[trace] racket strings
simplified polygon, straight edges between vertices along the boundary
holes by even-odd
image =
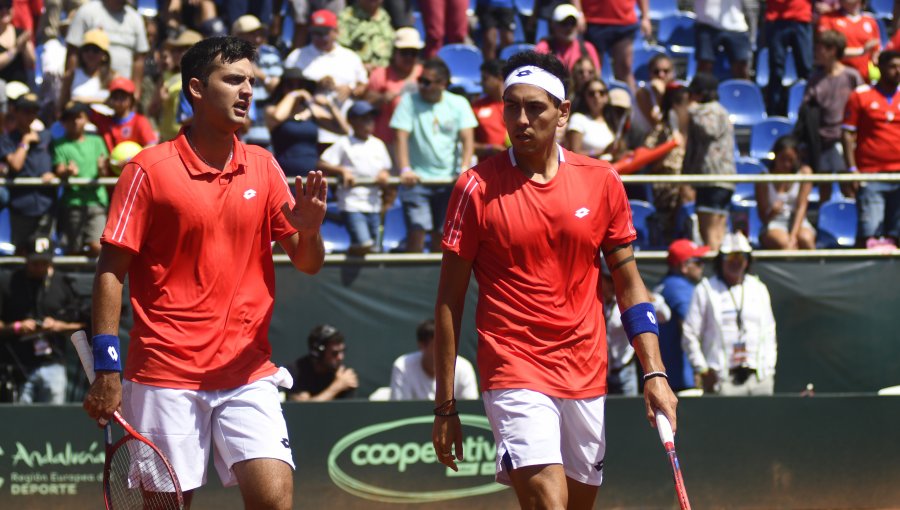
[[[179,500],[177,481],[165,460],[149,445],[137,439],[130,439],[119,445],[112,454],[109,464],[108,482],[108,508],[115,510],[180,510],[184,507]]]

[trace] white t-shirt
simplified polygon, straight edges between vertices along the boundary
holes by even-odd
[[[67,44],[77,47],[82,46],[84,33],[92,29],[99,28],[105,32],[110,42],[110,50],[111,68],[118,74],[127,78],[131,78],[134,53],[143,54],[149,52],[149,44],[147,39],[145,25],[142,17],[132,6],[126,5],[123,10],[114,13],[107,10],[101,1],[93,1],[84,4],[74,13],[66,38]]]
[[[749,27],[744,14],[742,0],[695,0],[694,7],[697,22],[722,30],[741,32],[747,32]]]
[[[384,143],[375,136],[370,136],[364,141],[353,136],[342,136],[322,154],[321,159],[332,165],[342,166],[351,169],[356,178],[375,178],[382,170],[390,170],[392,163],[390,156]],[[360,185],[349,188],[341,186],[337,191],[339,209],[343,211],[371,213],[379,212],[381,208],[381,192],[378,186],[370,185]]]
[[[360,84],[368,83],[368,75],[359,56],[352,51],[337,44],[327,53],[319,50],[311,44],[304,47],[293,50],[284,61],[284,68],[300,68],[303,72],[304,77],[311,80],[318,81],[327,76],[331,76],[334,80],[335,84],[355,87]]]
[[[582,143],[585,150],[599,154],[605,151],[615,140],[614,134],[604,120],[594,120],[581,113],[575,113],[571,117],[568,123],[567,131],[575,131],[583,134],[583,139]]]
[[[435,379],[426,374],[422,366],[422,351],[417,351],[400,356],[394,363],[391,378],[391,389],[390,400],[433,400],[435,396]],[[455,398],[473,400],[478,398],[478,388],[474,370],[470,362],[464,358],[457,356],[454,389]]]
[[[109,95],[109,90],[103,87],[99,76],[90,77],[80,67],[75,69],[72,83],[71,92],[72,99],[81,100],[87,102],[105,102]]]

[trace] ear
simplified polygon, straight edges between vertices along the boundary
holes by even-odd
[[[560,105],[559,109],[560,113],[559,119],[557,124],[558,128],[562,128],[567,124],[569,116],[570,116],[572,103],[568,100],[564,100]]]
[[[201,80],[197,78],[191,78],[189,82],[189,87],[187,93],[191,95],[192,99],[193,99],[192,104],[195,105],[198,99],[202,98],[205,87]]]

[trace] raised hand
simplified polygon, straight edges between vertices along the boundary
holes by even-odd
[[[327,183],[321,171],[312,171],[307,175],[305,187],[301,177],[295,177],[296,203],[292,209],[287,202],[283,204],[281,209],[288,222],[299,231],[315,231],[319,230],[324,220],[326,209]]]

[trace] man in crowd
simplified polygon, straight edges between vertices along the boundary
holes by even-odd
[[[421,183],[421,179],[450,179],[469,168],[474,150],[474,129],[478,123],[467,100],[446,90],[451,72],[442,60],[434,58],[425,62],[418,82],[420,91],[404,95],[393,115],[390,126],[395,130],[396,163],[400,170],[401,187],[400,196],[407,225],[407,252],[423,252],[426,233],[432,232],[432,247],[436,249],[440,242],[438,234],[443,224],[451,187],[427,187]],[[456,147],[460,142],[462,146],[461,154]]]
[[[749,32],[749,27],[744,12],[742,0],[726,0],[722,1],[696,0],[694,8],[697,17],[695,27],[697,72],[712,73],[719,49],[722,47],[730,64],[732,77],[738,79],[749,79],[750,64],[753,54]]]
[[[506,128],[503,118],[503,62],[499,60],[488,60],[483,63],[480,69],[484,96],[472,103],[472,108],[478,121],[478,125],[475,129],[475,153],[480,161],[507,149],[506,141],[507,137]]]
[[[782,82],[789,50],[791,50],[799,79],[807,79],[811,71],[813,63],[812,0],[770,0],[766,2],[765,21],[765,33],[769,51],[769,80],[767,88],[767,108],[769,115],[784,115],[786,111],[785,87]]]
[[[354,51],[361,59],[367,71],[388,65],[391,56],[393,39],[395,34],[389,14],[382,6],[384,0],[361,0],[341,11],[338,17],[338,43],[342,46]]]
[[[416,332],[418,350],[401,356],[393,364],[390,389],[390,400],[433,400],[435,395],[434,337],[435,333],[435,324],[433,319],[427,319],[418,325]],[[478,387],[474,370],[470,362],[463,357],[457,356],[455,368],[454,385],[454,394],[460,399],[478,399]]]
[[[833,30],[842,34],[846,39],[846,44],[841,61],[844,65],[854,68],[867,84],[873,81],[870,75],[870,68],[881,49],[880,38],[880,28],[875,18],[862,12],[862,0],[840,0],[840,9],[824,15],[819,18],[817,29],[818,32]]]
[[[600,58],[595,47],[588,41],[583,41],[578,31],[578,23],[583,21],[581,12],[571,4],[564,3],[557,6],[553,11],[550,27],[550,37],[537,43],[535,51],[539,53],[551,53],[563,62],[568,70],[572,70],[578,60],[586,57],[590,59],[595,69],[599,70],[601,66]]]
[[[411,27],[403,27],[396,30],[393,45],[393,50],[389,65],[385,67],[379,67],[373,70],[370,76],[365,96],[366,100],[379,110],[375,126],[375,135],[386,143],[389,147],[393,145],[394,133],[390,126],[391,118],[404,92],[415,92],[417,88],[417,81],[422,69],[418,56],[424,45],[417,30]]]
[[[296,360],[291,367],[291,374],[295,382],[288,392],[288,399],[294,401],[325,401],[352,398],[358,385],[358,378],[355,370],[344,365],[346,346],[344,335],[332,325],[324,324],[313,328],[308,337],[308,354]]]
[[[649,0],[614,0],[604,1],[574,0],[573,4],[582,10],[587,23],[585,39],[593,44],[598,52],[610,54],[613,64],[613,72],[615,79],[627,83],[632,91],[637,90],[632,70],[634,41],[639,29],[646,38],[652,34],[652,26],[650,16]],[[639,6],[641,15],[639,20],[636,11],[635,5]]]

